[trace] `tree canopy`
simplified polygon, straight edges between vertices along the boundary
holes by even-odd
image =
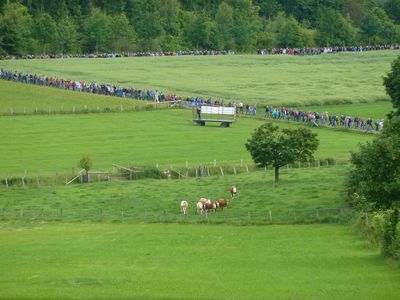
[[[314,151],[316,150],[319,144],[319,140],[316,138],[316,134],[307,128],[287,129],[280,130],[279,127],[270,123],[266,123],[257,128],[252,135],[252,136],[245,145],[246,148],[250,153],[255,163],[260,167],[272,166],[275,171],[275,183],[279,183],[279,169],[284,166],[298,161],[302,162],[312,160]]]
[[[71,53],[149,51],[206,50],[232,50],[240,52],[253,52],[261,47],[275,48],[282,47],[297,48],[319,46],[344,46],[378,44],[392,44],[400,42],[400,0],[373,1],[369,0],[304,0],[300,1],[288,0],[125,0],[108,1],[88,0],[62,0],[58,1],[42,0],[0,0],[0,54],[16,55],[50,53]]]

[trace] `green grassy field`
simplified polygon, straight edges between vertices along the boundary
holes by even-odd
[[[382,77],[390,70],[390,64],[398,55],[399,51],[379,51],[364,53],[347,53],[332,55],[308,56],[264,56],[248,55],[205,57],[153,57],[110,59],[72,59],[0,61],[0,67],[21,71],[73,79],[115,84],[140,88],[157,89],[167,92],[171,91],[183,96],[199,96],[268,104],[291,104],[295,105],[340,102],[344,100],[355,102],[387,98],[382,85]]]
[[[69,186],[49,186],[0,189],[0,221],[21,221],[20,209],[23,209],[23,222],[49,221],[80,222],[139,222],[148,221],[197,222],[204,221],[204,217],[196,216],[196,203],[202,196],[215,201],[221,198],[229,198],[229,187],[233,184],[237,185],[240,198],[232,200],[227,211],[209,215],[210,221],[227,221],[231,223],[239,222],[269,223],[269,210],[273,211],[273,222],[292,223],[298,221],[316,221],[316,208],[321,209],[320,218],[338,216],[338,210],[329,211],[328,208],[341,208],[346,206],[343,199],[343,185],[346,179],[348,166],[295,169],[282,168],[280,185],[275,188],[273,171],[269,170],[231,175],[175,180],[162,180],[150,179],[125,182],[103,182],[86,185],[77,184]],[[190,203],[188,219],[183,220],[179,205],[184,199]],[[62,207],[63,213],[62,219],[59,212]],[[125,212],[121,221],[121,211]]]
[[[52,88],[30,85],[14,82],[0,80],[0,114],[31,114],[37,111],[42,113],[51,112],[77,113],[85,110],[96,111],[113,110],[120,111],[122,105],[122,110],[140,109],[144,106],[154,107],[153,102],[122,99],[117,97],[113,97],[68,91]]]
[[[400,275],[398,271],[387,266],[377,251],[366,248],[365,243],[349,227],[334,225],[270,226],[236,227],[228,226],[163,224],[124,225],[43,225],[19,228],[2,226],[0,230],[0,268],[7,271],[0,272],[0,299],[211,299],[398,299]]]
[[[245,118],[238,120],[231,128],[225,129],[212,124],[203,127],[195,126],[191,119],[191,112],[184,110],[172,110],[135,113],[42,116],[21,116],[0,118],[1,133],[0,158],[0,177],[10,175],[22,175],[26,170],[30,176],[68,172],[77,167],[77,163],[84,154],[89,154],[94,162],[94,169],[111,169],[111,163],[141,165],[180,166],[184,166],[188,160],[189,166],[197,166],[201,163],[211,162],[215,159],[219,162],[246,160],[251,161],[250,157],[244,146],[254,129],[264,121]],[[312,130],[318,134],[320,146],[316,154],[317,159],[330,157],[334,159],[345,160],[349,158],[349,151],[357,150],[358,144],[371,140],[374,136],[364,134],[320,128]],[[297,125],[280,123],[284,127],[292,127]]]

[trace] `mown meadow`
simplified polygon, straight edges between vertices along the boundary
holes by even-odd
[[[0,272],[0,299],[205,299],[397,299],[400,291],[398,283],[400,276],[398,270],[387,266],[376,250],[368,249],[363,239],[357,236],[350,227],[337,225],[253,226],[239,227],[223,225],[139,224],[134,225],[118,224],[68,224],[46,225],[39,224],[31,227],[1,226],[0,237],[0,268],[5,272]]]
[[[288,104],[299,106],[306,104],[339,104],[345,102],[370,102],[379,99],[387,99],[382,84],[382,77],[390,70],[390,64],[398,55],[399,51],[378,51],[359,53],[344,53],[331,55],[309,56],[267,56],[245,55],[206,57],[156,57],[101,59],[72,59],[0,61],[0,67],[29,73],[93,82],[115,84],[132,87],[173,92],[181,96],[199,96],[207,98],[243,101],[247,103],[274,104]]]
[[[192,121],[191,110],[167,110],[125,113],[105,114],[20,116],[6,117],[0,118],[1,138],[3,142],[0,147],[0,177],[23,175],[26,169],[29,176],[36,176],[40,174],[70,173],[73,168],[77,169],[77,163],[84,154],[90,154],[94,164],[94,169],[110,170],[113,163],[124,165],[145,165],[165,167],[174,166],[185,166],[187,162],[192,167],[211,162],[224,163],[244,161],[250,162],[251,158],[244,145],[255,128],[261,125],[265,120],[246,118],[239,118],[232,127],[227,130],[215,124],[208,124],[204,127],[196,126]],[[320,140],[320,146],[315,156],[319,159],[348,160],[350,151],[355,151],[360,143],[365,143],[373,138],[372,134],[322,128],[313,128]],[[281,122],[282,127],[294,128],[297,124]]]

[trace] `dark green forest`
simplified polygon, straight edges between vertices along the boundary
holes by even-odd
[[[0,56],[55,53],[80,54],[78,53],[130,52],[194,50],[232,50],[243,53],[251,53],[258,49],[320,47],[396,44],[400,42],[400,0],[158,0],[24,0],[18,1],[0,0]]]

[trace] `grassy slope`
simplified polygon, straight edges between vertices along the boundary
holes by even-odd
[[[230,128],[224,129],[212,124],[203,127],[195,126],[191,120],[191,112],[179,110],[135,113],[41,116],[0,117],[1,134],[0,157],[0,176],[22,174],[26,169],[33,176],[41,173],[67,172],[76,166],[83,154],[89,154],[94,162],[94,168],[110,170],[113,163],[141,165],[142,164],[167,166],[173,164],[183,166],[187,160],[191,166],[196,166],[200,163],[216,161],[251,160],[244,146],[254,129],[264,121],[248,119],[240,119]],[[316,156],[320,158],[332,157],[336,159],[348,159],[350,150],[356,150],[358,144],[373,139],[370,135],[319,128],[315,129],[321,142]],[[280,126],[296,126],[292,124],[283,124]]]
[[[66,78],[119,84],[141,88],[159,89],[165,91],[172,91],[183,96],[187,95],[239,100],[247,102],[270,103],[276,104],[283,103],[319,103],[330,100],[372,100],[386,97],[382,84],[382,77],[390,70],[390,63],[398,56],[399,51],[376,52],[313,56],[259,56],[253,55],[206,57],[154,57],[115,59],[84,59],[17,61],[0,61],[0,67],[47,75],[52,75]]]
[[[332,225],[252,227],[147,224],[143,225],[49,225],[31,228],[14,229],[7,227],[0,231],[0,268],[7,272],[0,272],[0,299],[59,299],[63,298],[86,299],[267,299],[398,299],[400,273],[384,264],[377,251],[365,248],[365,243],[347,227]]]
[[[36,109],[47,111],[60,111],[71,112],[74,106],[76,111],[83,110],[86,104],[87,109],[97,109],[104,110],[104,108],[120,109],[121,105],[124,109],[132,108],[132,106],[141,106],[149,104],[149,102],[128,100],[115,97],[110,97],[85,93],[81,93],[31,85],[27,85],[19,83],[0,80],[0,114],[10,114],[12,109],[14,113],[33,113]]]
[[[88,185],[52,186],[33,188],[18,188],[0,189],[0,208],[7,209],[7,219],[19,219],[19,209],[24,208],[26,220],[38,215],[43,207],[45,219],[50,220],[60,213],[60,207],[64,210],[64,221],[73,222],[80,221],[79,210],[83,209],[88,216],[82,219],[90,222],[99,220],[99,210],[104,209],[104,221],[109,222],[115,220],[120,222],[121,210],[125,210],[125,222],[143,220],[145,209],[149,220],[155,220],[165,212],[170,220],[181,220],[179,204],[184,198],[190,202],[188,222],[197,222],[196,213],[196,204],[199,198],[204,197],[216,200],[222,197],[229,197],[228,188],[233,184],[237,185],[239,192],[239,198],[231,202],[228,212],[230,218],[245,220],[250,211],[254,220],[263,221],[268,220],[268,210],[272,210],[274,221],[293,221],[293,210],[298,210],[297,214],[309,220],[314,220],[316,208],[336,208],[343,207],[343,186],[347,173],[347,167],[342,166],[328,168],[294,169],[281,169],[281,184],[275,188],[272,170],[224,176],[207,177],[199,179],[167,180],[142,180],[119,183],[96,183]],[[220,212],[216,218],[223,217]]]

